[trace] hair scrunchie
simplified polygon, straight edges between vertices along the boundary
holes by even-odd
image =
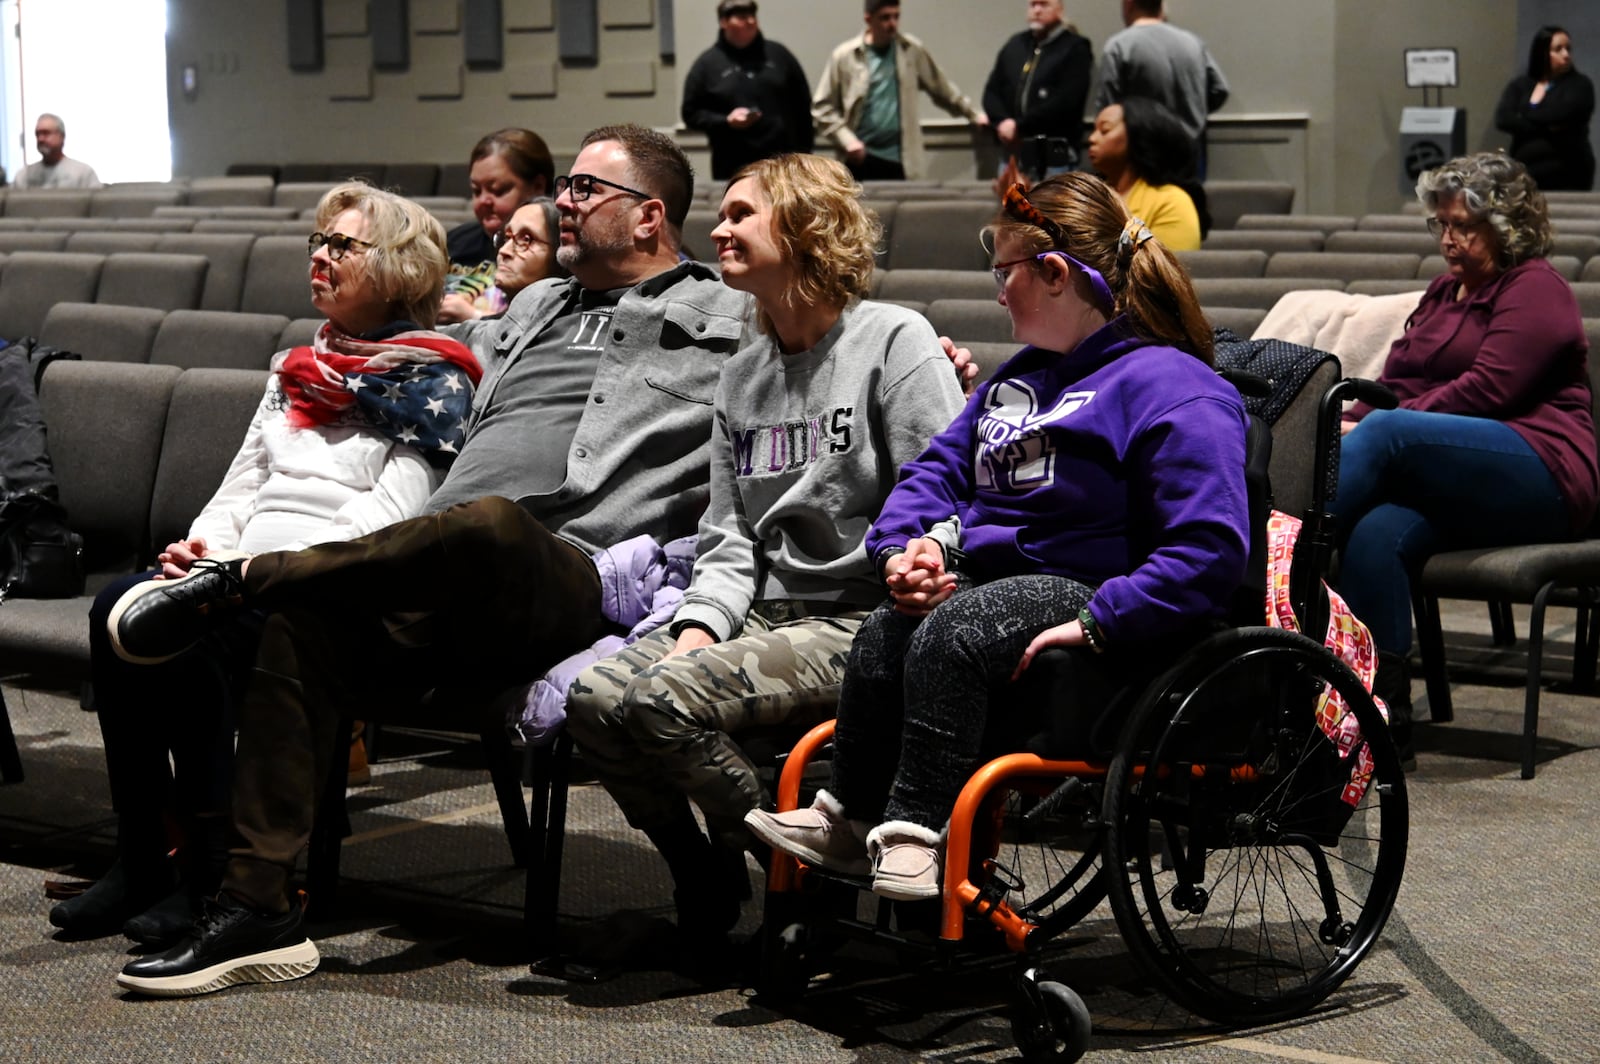
[[[1133,254],[1146,242],[1153,238],[1153,234],[1143,220],[1135,216],[1131,216],[1120,235],[1118,241],[1117,261],[1120,268],[1125,268],[1131,261]]]

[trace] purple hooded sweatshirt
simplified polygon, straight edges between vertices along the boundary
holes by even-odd
[[[979,581],[1030,573],[1061,575],[1098,587],[1089,608],[1108,641],[1145,640],[1174,632],[1201,618],[1219,615],[1246,573],[1249,521],[1244,471],[1246,415],[1238,393],[1206,364],[1186,352],[1131,336],[1120,318],[1092,334],[1066,355],[1026,347],[1002,366],[919,458],[906,466],[866,542],[870,556],[880,558],[953,517],[959,520],[964,564]]]

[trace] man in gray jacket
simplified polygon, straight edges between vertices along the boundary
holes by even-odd
[[[519,294],[503,318],[458,329],[485,366],[465,444],[425,515],[351,542],[218,564],[121,604],[110,620],[114,645],[131,657],[158,658],[192,645],[215,618],[240,605],[268,612],[252,685],[239,713],[233,817],[244,844],[233,851],[220,894],[177,947],[127,964],[117,982],[132,991],[157,996],[187,996],[248,982],[280,981],[311,974],[320,959],[287,892],[294,861],[307,842],[337,728],[349,716],[377,719],[444,683],[490,693],[537,675],[602,634],[600,588],[590,552],[643,532],[665,540],[692,533],[707,497],[712,400],[722,362],[740,346],[747,303],[701,264],[679,262],[680,229],[693,192],[691,167],[671,139],[636,126],[615,126],[589,133],[571,174],[555,182],[561,219],[558,258],[573,278],[540,282]]]

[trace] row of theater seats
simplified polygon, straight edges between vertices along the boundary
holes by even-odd
[[[77,218],[126,219],[154,217],[208,217],[221,210],[247,210],[250,216],[294,217],[314,208],[331,184],[324,182],[279,185],[238,183],[198,190],[182,184],[161,184],[134,187],[118,185],[95,190],[32,190],[0,189],[0,220]],[[466,196],[421,196],[413,198],[426,208],[469,212],[471,204]]]

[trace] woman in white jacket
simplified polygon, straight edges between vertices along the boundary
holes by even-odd
[[[117,656],[106,635],[106,615],[126,590],[144,581],[183,578],[197,559],[347,540],[419,513],[460,441],[480,367],[466,347],[432,330],[448,265],[443,227],[415,203],[365,185],[349,184],[330,189],[321,202],[309,244],[311,301],[327,319],[310,345],[275,355],[263,399],[220,486],[183,538],[160,552],[158,569],[117,580],[100,593],[90,613],[91,672],[118,824],[117,863],[94,887],[53,907],[48,918],[72,937],[95,937],[121,929],[136,941],[160,945],[191,924],[191,899],[214,892],[225,850],[233,735],[231,705],[249,676],[259,632],[259,615],[244,615],[213,639],[160,666],[132,666]],[[181,877],[167,856],[179,844]]]

